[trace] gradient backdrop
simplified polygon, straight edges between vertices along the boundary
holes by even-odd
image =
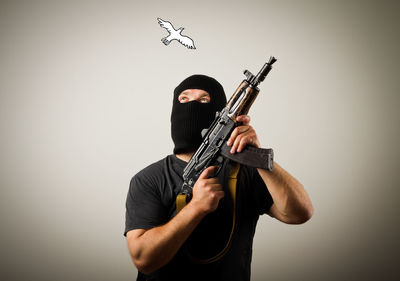
[[[255,239],[251,280],[296,281],[325,280],[399,280],[399,163],[399,51],[400,1],[201,1],[0,1],[0,130],[1,136],[0,189],[0,279],[5,281],[132,280],[136,279],[136,270],[131,262],[123,235],[126,196],[130,179],[139,170],[172,152],[169,121],[173,88],[188,75],[198,72],[214,76],[224,85],[227,95],[231,95],[243,78],[242,69],[257,72],[271,54],[279,59],[269,77],[260,85],[261,92],[250,114],[263,146],[274,148],[277,161],[304,184],[315,206],[315,215],[308,223],[298,226],[285,225],[267,216],[261,216]],[[157,16],[170,21],[194,39],[197,49],[189,50],[175,42],[165,47],[160,40],[168,33],[157,24]]]

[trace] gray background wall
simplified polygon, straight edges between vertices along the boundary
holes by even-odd
[[[308,223],[298,226],[286,225],[266,216],[261,217],[255,240],[251,280],[394,280],[398,279],[399,223],[398,193],[399,121],[399,40],[398,31],[400,11],[399,1],[187,1],[0,1],[0,120],[1,143],[0,182],[0,254],[1,280],[135,280],[136,271],[131,262],[123,235],[125,199],[130,178],[143,167],[172,152],[169,128],[172,89],[185,77],[196,72],[214,76],[223,84],[229,97],[243,78],[243,68],[256,72],[272,54],[279,60],[261,87],[261,92],[250,114],[263,146],[274,148],[277,161],[304,184],[315,206],[315,215]],[[186,27],[183,33],[194,38],[197,50],[189,50],[173,41],[167,48],[159,41],[167,32],[157,24],[157,16],[172,22],[177,27]]]

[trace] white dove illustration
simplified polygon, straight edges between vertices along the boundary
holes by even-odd
[[[162,38],[161,41],[166,45],[168,45],[171,41],[176,40],[185,46],[190,49],[196,49],[194,43],[194,42],[190,37],[181,35],[181,32],[185,29],[181,27],[177,31],[170,22],[162,20],[161,18],[157,18],[159,23],[161,27],[165,28],[169,33],[170,34],[166,37]]]

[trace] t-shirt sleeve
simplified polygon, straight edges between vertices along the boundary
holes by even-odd
[[[162,224],[166,222],[166,209],[162,203],[160,191],[157,180],[144,173],[139,173],[133,177],[130,183],[129,191],[127,195],[126,204],[126,219],[124,236],[129,231],[135,229],[149,229]]]

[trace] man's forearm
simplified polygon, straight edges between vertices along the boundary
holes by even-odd
[[[224,197],[224,192],[217,178],[211,176],[218,167],[212,166],[203,171],[193,187],[193,196],[191,200],[177,215],[164,225],[147,230],[141,229],[133,230],[127,233],[128,246],[132,257],[132,259],[139,271],[146,274],[154,271],[167,264],[175,255],[182,245],[204,217],[208,213],[215,211],[218,206],[219,200]]]
[[[160,268],[168,263],[175,255],[185,241],[205,215],[189,204],[184,208],[172,219],[167,224],[144,231],[135,237],[128,232],[127,239],[131,255],[134,262],[139,271],[146,274],[150,273]]]
[[[313,213],[313,207],[310,199],[301,183],[292,176],[276,163],[274,163],[274,168],[272,172],[264,169],[257,169],[260,175],[267,186],[270,193],[274,201],[274,204],[271,208],[271,215],[284,222],[296,224],[297,223],[302,223],[310,219]]]

